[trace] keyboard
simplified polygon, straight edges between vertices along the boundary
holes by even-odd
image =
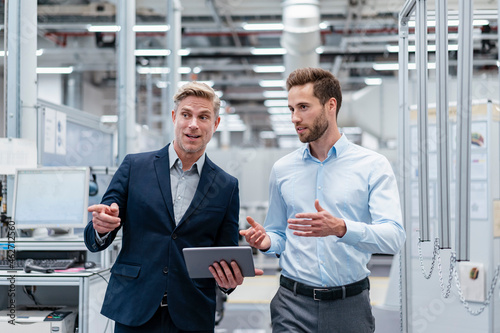
[[[33,264],[44,268],[56,270],[64,270],[69,268],[77,261],[74,259],[33,259]],[[13,261],[8,260],[4,259],[0,261],[0,270],[23,270],[24,268],[25,259],[17,259]],[[12,262],[15,265],[12,269]]]

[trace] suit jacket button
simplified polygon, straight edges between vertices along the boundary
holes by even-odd
[[[175,234],[172,234],[172,239],[175,239],[173,240],[177,239],[177,234],[173,233]]]
[[[163,273],[166,274],[168,274],[168,267],[164,267],[163,269]]]

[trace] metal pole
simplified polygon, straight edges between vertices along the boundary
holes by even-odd
[[[10,138],[20,138],[20,73],[20,45],[18,36],[20,36],[20,2],[11,0],[5,1],[5,39],[4,43],[5,57],[4,94],[5,112],[6,118],[5,122],[6,126],[6,136]]]
[[[117,25],[121,28],[117,35],[117,88],[118,110],[118,164],[121,162],[127,153],[134,151],[136,137],[135,132],[136,116],[135,67],[135,33],[132,28],[135,24],[135,13],[136,11],[135,0],[117,2]]]
[[[457,225],[456,232],[457,261],[468,261],[470,257],[470,165],[471,125],[471,89],[473,50],[472,39],[473,20],[472,5],[472,1],[468,0],[460,0],[459,4],[458,59],[458,75],[457,114],[457,178],[456,193],[457,197],[456,218]]]
[[[440,241],[440,248],[450,248],[450,230],[449,207],[449,173],[448,162],[449,158],[448,151],[448,91],[447,87],[448,73],[448,35],[447,12],[447,1],[436,1],[436,67],[438,99],[436,105],[437,154],[438,170],[438,200],[439,214],[438,233]]]
[[[147,72],[146,77],[146,112],[147,116],[146,123],[150,130],[152,129],[153,123],[153,83],[152,74]]]
[[[6,119],[6,137],[27,139],[37,141],[37,76],[36,72],[37,62],[36,54],[37,44],[37,0],[16,1],[8,0],[6,6],[5,25],[6,29],[5,48],[5,78],[4,82]]]
[[[407,16],[400,14],[399,33],[399,110],[398,143],[399,171],[399,184],[400,194],[403,216],[404,227],[407,235],[407,239],[411,239],[411,217],[410,200],[411,196],[410,189],[410,141],[407,133],[409,133],[409,113],[408,90],[409,81],[408,76],[408,35],[409,33]],[[409,270],[411,259],[411,242],[406,241],[403,246],[400,253],[400,269],[401,299],[401,331],[411,333],[411,327],[410,322],[411,316],[411,306],[410,297],[411,275]]]
[[[167,64],[169,69],[167,86],[168,108],[170,111],[174,109],[173,96],[178,88],[178,83],[180,80],[180,76],[178,70],[181,65],[181,58],[179,54],[179,51],[181,47],[181,14],[182,8],[179,0],[169,0],[167,18],[170,29],[167,33],[167,48],[171,50],[170,54],[167,58]],[[167,142],[171,141],[173,138],[173,125],[170,117],[166,119],[164,119],[163,134]]]
[[[162,136],[165,144],[169,143],[169,135],[172,135],[172,122],[170,114],[168,97],[167,80],[167,74],[162,72],[161,77],[161,81],[166,84],[161,88],[161,126]]]
[[[416,55],[417,83],[419,91],[417,103],[418,111],[418,126],[419,158],[418,156],[419,165],[419,233],[421,241],[430,241],[429,228],[428,186],[428,157],[427,132],[428,118],[427,95],[427,85],[428,73],[427,66],[428,62],[427,53],[427,2],[424,0],[418,0],[416,8],[416,26],[415,30],[416,36]]]

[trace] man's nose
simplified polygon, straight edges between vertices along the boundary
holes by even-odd
[[[197,120],[194,116],[189,122],[188,126],[191,128],[196,128],[198,127]]]

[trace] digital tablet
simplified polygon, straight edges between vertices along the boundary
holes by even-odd
[[[248,246],[226,246],[224,247],[200,247],[184,248],[183,253],[189,275],[192,278],[213,278],[213,275],[210,273],[209,268],[214,262],[219,262],[223,260],[230,264],[232,260],[237,262],[244,277],[248,277],[255,276],[252,248]]]

